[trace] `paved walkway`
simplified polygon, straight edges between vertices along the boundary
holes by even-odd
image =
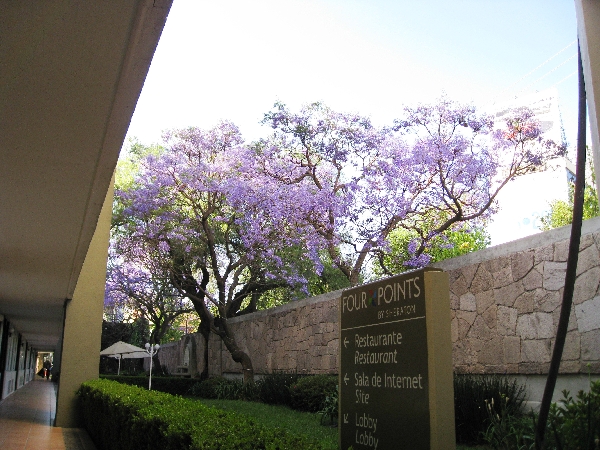
[[[55,384],[37,377],[35,379],[0,402],[0,449],[5,450],[97,450],[86,431],[82,429],[53,427],[56,403]]]

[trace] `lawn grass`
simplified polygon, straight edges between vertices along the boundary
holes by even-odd
[[[231,400],[219,400],[197,399],[204,404],[220,409],[232,411],[252,417],[260,423],[270,427],[275,427],[308,437],[310,439],[320,443],[327,450],[338,450],[338,429],[334,427],[324,426],[320,425],[320,417],[318,414],[295,411],[287,407],[281,406],[268,405],[263,403]],[[456,450],[487,450],[489,447],[470,447],[457,445]]]
[[[256,421],[269,427],[279,428],[308,438],[321,444],[325,450],[338,450],[338,429],[333,427],[325,426],[320,425],[320,415],[311,413],[296,411],[284,406],[268,405],[263,403],[232,400],[218,400],[198,399],[204,404],[225,410],[234,411],[238,413],[253,417]]]

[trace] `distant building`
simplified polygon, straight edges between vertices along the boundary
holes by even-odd
[[[544,164],[538,171],[518,177],[507,184],[502,190],[497,197],[499,208],[488,227],[492,245],[497,245],[531,235],[539,232],[541,224],[539,219],[550,210],[550,203],[555,200],[568,200],[569,182],[574,180],[575,167],[567,158],[558,158]],[[550,139],[558,143],[565,141],[564,133],[558,103],[558,95],[556,89],[550,89],[545,91],[523,97],[496,107],[495,121],[500,127],[503,123],[503,118],[509,115],[511,110],[521,107],[527,107],[531,109],[540,123],[544,139]]]
[[[540,232],[540,218],[550,210],[550,203],[555,200],[568,200],[569,182],[574,180],[574,165],[566,158],[557,158],[547,163],[543,170],[518,177],[508,183],[498,195],[499,210],[493,217],[487,229],[490,235],[492,245],[497,245],[531,235]]]

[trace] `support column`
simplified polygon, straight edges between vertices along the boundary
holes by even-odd
[[[575,0],[578,29],[578,34],[581,51],[586,91],[590,128],[592,153],[594,166],[596,174],[600,173],[600,31],[600,2],[593,0]],[[600,177],[596,176],[596,191],[600,194]]]
[[[112,213],[113,183],[111,182],[99,219],[74,291],[73,298],[65,301],[65,315],[59,366],[60,373],[57,400],[55,427],[80,427],[76,392],[82,382],[99,377],[99,355],[101,344],[102,320],[109,238]]]

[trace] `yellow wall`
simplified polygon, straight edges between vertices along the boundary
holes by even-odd
[[[80,427],[76,392],[82,382],[99,377],[99,356],[101,340],[103,306],[110,226],[112,210],[113,191],[112,184],[107,194],[100,217],[76,286],[72,300],[66,302],[60,366],[60,375],[55,425],[59,427]]]
[[[424,277],[426,297],[427,342],[428,360],[430,428],[430,448],[444,450],[455,449],[456,438],[455,430],[453,371],[451,328],[451,322],[449,277],[447,273],[441,272],[425,272]]]

